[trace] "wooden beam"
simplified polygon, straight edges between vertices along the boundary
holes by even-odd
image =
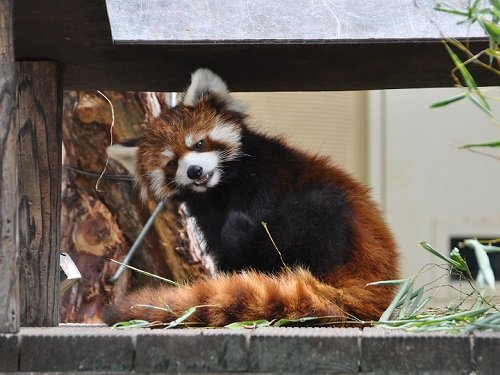
[[[398,34],[387,32],[382,35],[367,32],[364,39],[356,39],[357,34],[352,32],[356,23],[345,21],[340,39],[324,40],[271,40],[247,41],[207,40],[190,43],[177,41],[154,40],[142,41],[148,44],[113,44],[104,0],[87,1],[75,0],[47,0],[43,1],[17,0],[15,10],[16,60],[47,59],[59,61],[64,67],[64,88],[86,90],[182,91],[189,80],[190,73],[200,67],[210,68],[226,81],[231,91],[312,91],[454,86],[450,74],[453,64],[438,37],[430,37],[425,28],[413,25],[414,17],[422,13],[413,0],[391,0],[392,8],[382,0],[377,1],[381,14],[388,14],[383,21],[370,15],[369,10],[376,6],[362,3],[363,10],[351,9],[356,14],[369,14],[358,22],[365,22],[372,31],[381,23],[386,29],[390,26],[408,38],[398,38]],[[480,85],[498,85],[498,78],[481,69],[473,74]],[[136,24],[144,30],[159,27],[158,22],[133,14]],[[488,43],[473,37],[470,46],[475,51]],[[143,2],[161,7],[162,1]],[[170,19],[162,19],[163,27],[168,27]],[[126,7],[129,2],[120,1],[119,6]],[[432,11],[427,14],[431,21],[435,15]],[[409,32],[417,28],[422,34]],[[177,2],[168,2],[173,6]]]
[[[16,209],[17,194],[16,173],[16,138],[17,134],[15,123],[16,95],[13,37],[13,0],[0,0],[0,333],[18,332],[19,328],[18,312],[19,308],[19,286],[18,269],[16,263],[18,248],[16,232],[17,220]]]
[[[19,217],[20,265],[21,326],[57,326],[59,322],[59,277],[61,184],[61,161],[62,83],[60,70],[55,62],[22,62],[17,64],[18,98],[18,112],[17,119],[19,131],[18,148],[19,198],[18,213]]]

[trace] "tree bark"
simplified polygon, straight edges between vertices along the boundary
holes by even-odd
[[[109,262],[108,258],[122,261],[144,224],[156,206],[154,202],[140,202],[138,195],[124,169],[112,160],[107,163],[106,147],[110,144],[112,132],[113,143],[118,143],[139,137],[144,130],[145,122],[168,104],[164,94],[120,92],[104,92],[105,96],[111,101],[114,112],[105,98],[97,92],[70,92],[65,95],[64,108],[63,141],[67,152],[66,162],[67,178],[63,195],[62,238],[62,250],[71,255],[82,274],[82,281],[76,283],[63,297],[61,305],[61,321],[86,322],[99,320],[102,306],[118,299],[131,288],[153,282],[152,278],[135,273],[131,276],[127,270],[115,284],[110,284],[108,280],[119,266]],[[152,229],[132,260],[133,266],[148,272],[180,282],[210,273],[204,257],[193,253],[192,249],[196,241],[191,241],[194,231],[187,231],[178,212],[179,207],[169,204],[156,220]],[[104,169],[104,175],[98,182],[98,177]]]
[[[19,328],[19,283],[18,268],[16,263],[18,251],[18,245],[16,233],[17,227],[17,193],[16,158],[16,144],[17,130],[15,125],[16,91],[13,38],[13,0],[0,0],[0,209],[0,333],[18,332]]]

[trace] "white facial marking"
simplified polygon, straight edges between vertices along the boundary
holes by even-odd
[[[149,173],[149,177],[151,182],[151,188],[157,198],[163,198],[163,191],[165,183],[165,178],[163,170],[160,168],[158,168]]]
[[[121,164],[128,170],[131,175],[136,176],[136,171],[137,159],[138,147],[129,147],[118,144],[111,145],[107,149],[107,153],[109,157],[117,161]]]
[[[188,148],[191,148],[193,146],[194,142],[193,138],[191,134],[187,135],[185,139],[185,143]]]
[[[166,149],[160,154],[162,155],[169,159],[173,158],[175,155],[170,149]]]
[[[219,163],[219,157],[217,151],[211,151],[209,152],[190,152],[186,153],[183,157],[178,160],[178,166],[176,174],[175,179],[178,184],[185,185],[190,185],[193,183],[193,179],[188,178],[187,173],[189,167],[193,165],[200,166],[203,170],[203,175],[214,171],[214,175],[210,180],[207,186],[213,186],[213,178],[215,175],[216,169]],[[203,188],[203,190],[197,190],[195,185],[192,186],[195,191],[204,191],[207,189],[202,186],[198,188]]]
[[[209,136],[212,140],[222,142],[234,148],[238,148],[241,144],[241,129],[235,126],[222,123],[218,123],[215,128],[210,131]]]

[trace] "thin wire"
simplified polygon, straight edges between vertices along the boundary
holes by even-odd
[[[109,103],[111,109],[112,123],[111,121],[110,132],[110,146],[113,145],[113,129],[115,122],[115,117],[114,108],[112,103],[109,98],[105,95],[99,90],[96,91]],[[106,170],[109,163],[110,158],[108,154],[107,156],[105,164],[105,165],[99,177],[96,182],[95,188],[97,192],[102,192],[102,190],[99,190],[99,184],[104,175]]]
[[[106,174],[101,177],[104,179],[114,180],[121,181],[130,181],[134,180],[128,175],[122,175]],[[73,172],[84,175],[94,177],[99,177],[100,175],[99,173],[95,173],[68,166],[64,166],[64,168]]]

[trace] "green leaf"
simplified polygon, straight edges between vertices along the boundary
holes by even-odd
[[[455,247],[450,253],[450,258],[457,262],[461,265],[460,267],[456,268],[462,272],[465,273],[469,280],[472,280],[472,276],[469,268],[467,263],[463,257],[461,255],[458,249]]]
[[[436,256],[450,264],[456,268],[461,271],[466,272],[466,269],[463,268],[462,264],[461,264],[455,260],[447,257],[443,255],[433,248],[431,245],[424,241],[420,241],[419,243],[421,247]]]
[[[500,0],[489,0],[491,5],[493,6],[493,8],[499,11],[500,11]]]
[[[301,317],[303,318],[291,319],[280,319],[273,324],[274,327],[279,327],[291,325],[295,325],[297,324],[309,322],[315,320],[319,320],[323,318],[317,317]]]
[[[493,252],[494,253],[500,252],[500,247],[496,246],[483,245],[484,248],[487,253]]]
[[[497,43],[500,42],[500,26],[497,24],[493,22],[486,20],[482,20],[480,23],[483,28],[493,41]]]
[[[392,314],[397,306],[406,294],[410,288],[411,288],[412,284],[409,279],[406,279],[404,283],[401,286],[398,292],[382,315],[379,320],[379,322],[384,322],[389,320]]]
[[[460,11],[455,9],[449,8],[445,8],[439,3],[435,5],[434,10],[438,11],[466,17],[470,16],[469,15],[469,13],[464,11]]]
[[[495,289],[495,277],[490,263],[489,258],[481,243],[474,239],[468,239],[464,241],[464,244],[473,248],[475,253],[479,269],[478,280],[481,274],[486,284],[492,289]]]
[[[416,316],[420,310],[422,310],[428,303],[431,299],[431,297],[427,297],[413,310],[412,315],[412,316]]]
[[[410,285],[405,295],[405,299],[401,299],[402,303],[398,314],[398,319],[405,319],[410,308],[410,302],[414,294],[413,289],[413,283],[410,283]]]
[[[124,263],[118,261],[113,259],[109,259],[109,261],[116,263],[132,270],[141,274],[158,279],[159,280],[163,281],[175,286],[180,286],[180,284],[168,279],[142,270]]]
[[[131,321],[118,322],[114,324],[111,328],[116,329],[123,329],[142,328],[149,327],[149,322],[145,320],[129,320]]]
[[[236,322],[226,325],[225,328],[234,329],[252,329],[260,327],[267,327],[271,325],[271,322],[267,320],[263,319],[261,320]]]
[[[468,97],[471,101],[487,114],[488,116],[493,117],[493,114],[489,105],[484,98],[484,96],[477,90],[478,97],[472,94],[469,94]]]
[[[452,60],[459,71],[462,77],[465,84],[469,88],[469,93],[468,97],[477,105],[491,117],[493,116],[490,105],[488,103],[481,92],[478,88],[477,84],[469,71],[464,64],[449,46],[448,44],[445,44],[445,47],[449,54]]]
[[[417,293],[414,299],[410,309],[409,308],[407,316],[411,317],[412,316],[416,315],[417,310],[418,312],[418,307],[420,306],[420,302],[424,292],[424,287],[420,287],[417,291]]]
[[[168,307],[163,307],[151,305],[143,304],[135,304],[137,305],[133,305],[132,308],[143,308],[147,309],[163,311],[168,313],[172,313],[172,310],[167,306]]]
[[[460,94],[434,103],[429,107],[433,108],[437,108],[442,107],[461,100],[467,97],[467,93],[465,92],[464,92]]]
[[[167,328],[173,328],[181,324],[186,320],[196,311],[197,307],[191,307],[183,313],[183,315],[171,322],[165,327]]]
[[[485,48],[485,53],[489,56],[498,59],[500,59],[500,50],[499,50],[492,48],[487,48],[486,50]]]
[[[500,141],[496,141],[492,142],[475,144],[468,144],[461,146],[461,148],[465,148],[480,147],[491,147],[493,148],[500,147]]]
[[[445,44],[445,47],[451,58],[453,62],[459,71],[466,85],[471,89],[477,89],[477,85],[475,81],[470,73],[458,56],[455,53],[449,46],[448,44]]]

